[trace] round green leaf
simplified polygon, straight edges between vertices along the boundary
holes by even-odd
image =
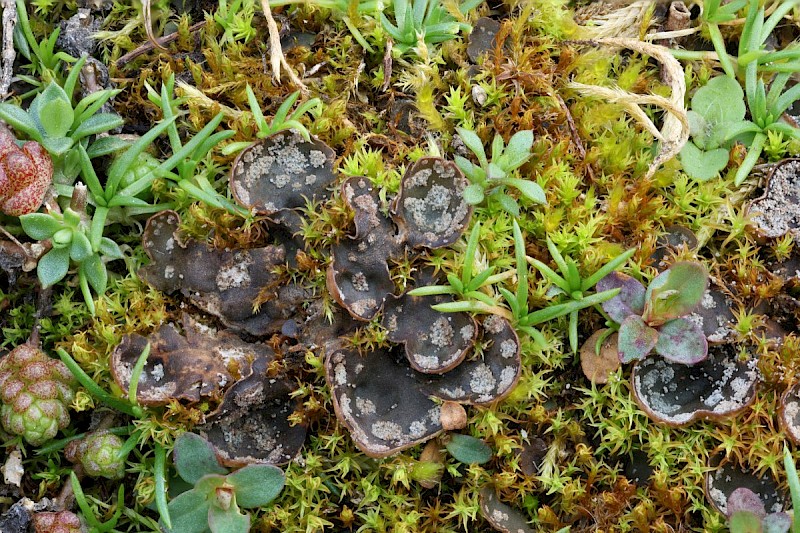
[[[99,250],[100,254],[105,257],[111,259],[122,259],[123,255],[118,245],[112,240],[104,236],[101,240]]]
[[[68,137],[46,137],[40,142],[43,146],[52,156],[59,157],[67,153],[73,146],[73,140]]]
[[[694,179],[700,181],[706,181],[718,176],[720,171],[724,169],[727,165],[729,160],[729,151],[723,148],[719,148],[709,151],[701,151],[692,141],[688,141],[684,146],[679,154],[679,159],[685,172]]]
[[[209,507],[210,505],[207,496],[195,490],[190,490],[181,494],[169,502],[168,507],[170,517],[173,526],[170,533],[203,533],[208,531]]]
[[[242,514],[235,505],[225,510],[213,504],[209,509],[207,517],[209,527],[212,533],[247,533],[250,528],[250,518],[249,514]]]
[[[51,238],[54,234],[62,228],[62,221],[55,219],[52,215],[41,213],[31,213],[19,217],[23,229],[28,236],[36,240],[43,240]]]
[[[210,443],[196,434],[188,432],[182,434],[176,439],[174,449],[174,462],[179,475],[187,482],[194,484],[202,477],[208,474],[216,474],[223,475],[227,473],[226,469],[219,464]]]
[[[69,102],[59,98],[45,102],[42,106],[39,115],[40,121],[47,135],[54,138],[65,137],[69,131],[74,120],[74,112]]]
[[[510,214],[514,217],[518,217],[520,213],[519,206],[515,199],[508,195],[504,193],[497,192],[491,195],[491,199],[497,202],[501,207],[505,211]]]
[[[492,456],[491,448],[487,444],[481,440],[468,435],[460,434],[452,434],[450,440],[446,445],[446,447],[453,457],[459,462],[467,464],[482,464],[488,462]]]
[[[701,263],[684,261],[676,263],[653,279],[647,289],[645,297],[646,302],[643,318],[652,326],[663,324],[668,321],[691,313],[701,302],[709,281],[708,272]]]
[[[83,273],[93,290],[99,295],[104,294],[107,285],[108,275],[105,265],[102,261],[98,254],[92,254],[83,261],[80,266]]]
[[[37,268],[37,275],[43,287],[49,287],[62,280],[67,273],[70,261],[69,248],[65,247],[63,248],[53,248],[39,260]]]
[[[260,464],[246,466],[227,476],[227,482],[235,487],[237,503],[244,508],[253,508],[265,505],[274,499],[281,491],[285,482],[285,475],[279,468],[272,465]]]
[[[522,195],[533,202],[540,204],[547,204],[547,201],[545,193],[542,188],[535,182],[528,180],[513,178],[505,178],[503,182],[519,190]]]
[[[707,121],[713,123],[734,122],[743,120],[746,112],[744,101],[744,94],[740,84],[728,76],[718,76],[711,79],[707,84],[696,91],[691,102],[692,110],[703,116]]]
[[[464,201],[472,205],[477,205],[484,201],[484,190],[482,186],[478,184],[471,184],[464,189],[463,194]]]
[[[72,260],[78,263],[84,260],[92,254],[92,248],[89,240],[83,232],[79,231],[74,231],[72,234],[72,240],[70,248],[70,256]]]
[[[534,140],[533,131],[529,130],[524,130],[516,133],[512,136],[502,156],[500,164],[507,173],[523,165],[532,155],[530,151]]]

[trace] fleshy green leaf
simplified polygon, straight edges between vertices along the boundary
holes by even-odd
[[[456,128],[456,130],[464,144],[475,155],[482,166],[486,166],[488,163],[482,141],[474,131],[462,128]]]
[[[729,158],[729,153],[727,149],[719,148],[709,151],[701,151],[691,140],[684,145],[679,154],[679,159],[685,172],[694,179],[700,181],[706,181],[718,176],[720,171],[727,166]]]
[[[111,259],[121,259],[124,257],[118,245],[112,240],[106,237],[103,237],[100,242],[99,253],[104,257]]]
[[[77,140],[87,136],[105,132],[123,125],[124,121],[120,116],[109,113],[100,113],[90,117],[80,124],[73,133],[72,137]]]
[[[94,291],[99,295],[104,294],[107,286],[108,275],[106,267],[102,261],[98,254],[93,254],[82,262],[80,267],[84,275]]]
[[[208,531],[209,509],[209,502],[207,496],[195,490],[189,490],[179,495],[168,503],[168,507],[170,516],[173,526],[170,533],[203,533]]]
[[[528,199],[536,203],[546,205],[547,201],[545,193],[541,187],[535,182],[528,180],[513,178],[505,178],[503,182],[517,189]]]
[[[227,482],[234,486],[238,505],[244,508],[255,508],[268,504],[282,491],[285,481],[285,477],[281,469],[272,465],[260,464],[254,464],[246,466],[227,476]]]
[[[67,135],[74,119],[74,112],[69,102],[63,99],[57,98],[46,102],[42,105],[39,116],[43,128],[48,136],[55,138],[63,137]]]
[[[626,363],[642,359],[648,355],[656,345],[659,337],[659,332],[648,326],[638,315],[629,315],[622,323],[619,330],[618,343],[618,350],[620,361]]]
[[[667,360],[688,365],[695,364],[706,359],[708,350],[707,340],[701,328],[688,320],[683,318],[678,318],[665,323],[658,329],[659,335],[655,350]]]
[[[125,149],[133,144],[132,140],[123,138],[116,135],[110,135],[96,140],[88,147],[86,151],[89,157],[93,158],[117,152]]]
[[[457,461],[467,464],[483,464],[489,461],[492,456],[492,450],[486,443],[481,440],[471,436],[462,434],[453,434],[447,443],[446,448]]]
[[[0,103],[0,119],[11,125],[14,129],[24,133],[35,140],[40,141],[42,136],[37,127],[36,123],[31,116],[19,107],[15,105],[7,103]]]
[[[72,240],[70,248],[70,258],[77,263],[81,262],[92,254],[92,248],[88,238],[82,231],[73,231]]]
[[[646,322],[654,327],[671,320],[691,313],[701,302],[708,284],[708,273],[704,266],[695,262],[678,262],[652,280],[645,295],[645,308],[643,316]]]
[[[174,449],[174,458],[176,469],[181,478],[189,483],[194,484],[202,477],[209,474],[216,474],[223,475],[227,473],[226,469],[219,464],[210,443],[196,434],[187,432],[182,434],[176,439]]]
[[[36,240],[43,240],[51,238],[53,234],[62,228],[62,222],[56,219],[52,215],[41,213],[31,213],[19,217],[23,229],[28,236]]]
[[[508,195],[504,193],[495,193],[491,195],[491,198],[499,204],[502,209],[511,215],[515,218],[519,217],[520,212],[518,204],[515,199]]]
[[[483,202],[484,198],[484,191],[483,187],[479,184],[471,184],[464,189],[462,194],[465,201],[469,204],[473,205],[477,205]]]
[[[53,248],[39,260],[37,268],[37,275],[43,287],[49,287],[62,280],[67,273],[69,266],[70,259],[69,254],[70,252],[68,247],[62,248]]]
[[[216,505],[212,505],[209,509],[207,517],[209,527],[212,533],[247,533],[250,528],[250,519],[249,514],[242,514],[235,505],[226,510],[221,508]]]
[[[506,172],[510,172],[522,166],[531,156],[531,149],[534,139],[532,130],[524,130],[516,133],[512,136],[501,158],[500,164]]]
[[[691,102],[691,109],[700,114],[709,122],[713,123],[734,122],[743,120],[745,115],[744,93],[739,82],[727,76],[715,76],[707,84],[696,91]]]
[[[479,184],[484,182],[486,178],[486,174],[482,168],[474,164],[468,160],[460,156],[455,156],[454,161],[459,168],[465,175],[470,182]]]
[[[68,152],[72,148],[74,143],[72,139],[68,137],[44,137],[41,142],[42,146],[52,155],[58,157],[62,156]]]

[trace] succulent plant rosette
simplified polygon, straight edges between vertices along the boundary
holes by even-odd
[[[708,352],[708,342],[702,328],[687,317],[700,306],[709,283],[708,273],[701,264],[693,262],[678,262],[654,278],[647,288],[633,277],[617,272],[611,273],[597,284],[598,291],[620,288],[619,295],[602,303],[602,308],[614,322],[619,324],[618,351],[620,362],[627,363],[642,360],[653,351],[669,361],[692,366],[706,359]]]

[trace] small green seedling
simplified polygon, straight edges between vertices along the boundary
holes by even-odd
[[[619,295],[604,302],[602,306],[611,319],[619,324],[618,350],[620,361],[626,363],[643,359],[653,350],[668,360],[689,365],[695,364],[707,358],[708,345],[705,335],[698,325],[684,317],[692,313],[701,303],[709,282],[708,274],[704,266],[695,262],[678,262],[652,280],[647,289],[637,280],[621,273],[613,272],[597,282],[598,289],[606,290],[615,288],[620,290]]]
[[[391,22],[384,13],[380,13],[381,25],[394,41],[393,54],[398,57],[411,53],[421,58],[428,58],[428,48],[435,44],[454,39],[457,34],[462,31],[468,32],[472,29],[469,24],[457,21],[442,4],[440,0],[394,0],[392,7],[396,24]],[[460,13],[464,15],[479,5],[484,0],[469,0],[458,6]]]
[[[14,103],[0,103],[0,118],[6,122],[17,131],[40,143],[51,156],[54,169],[54,183],[61,185],[71,185],[81,171],[80,154],[77,148],[90,149],[89,139],[93,136],[113,129],[123,125],[124,120],[116,114],[98,112],[104,103],[121,91],[117,90],[99,90],[85,97],[73,106],[72,98],[81,68],[87,57],[82,57],[72,68],[63,88],[52,81],[34,99],[26,111]]]
[[[255,12],[255,0],[231,0],[230,3],[226,0],[220,0],[217,11],[213,15],[214,21],[222,27],[224,31],[223,35],[219,40],[220,44],[231,42],[241,41],[247,43],[257,34],[256,30],[252,24]]]
[[[41,241],[50,240],[52,247],[38,262],[37,275],[43,287],[49,287],[61,281],[66,275],[71,264],[77,265],[79,285],[86,304],[92,314],[96,313],[90,287],[100,296],[105,292],[108,279],[106,262],[124,257],[119,247],[113,240],[101,235],[95,247],[90,240],[90,225],[85,219],[85,201],[83,201],[83,211],[77,211],[70,207],[64,209],[63,214],[55,212],[45,213],[32,213],[20,216],[20,222],[25,233],[32,238]],[[85,188],[75,187],[74,196],[85,194]]]
[[[712,10],[706,16],[713,44],[727,76],[720,81],[713,79],[707,84],[708,90],[699,89],[692,101],[692,111],[689,116],[692,142],[686,144],[681,153],[681,160],[687,172],[697,179],[704,180],[716,176],[727,162],[727,148],[736,140],[748,146],[747,154],[733,180],[737,186],[742,184],[758,161],[770,134],[779,134],[786,138],[800,139],[800,129],[780,121],[782,115],[800,96],[800,85],[795,85],[784,91],[792,75],[800,71],[800,47],[791,46],[779,51],[766,50],[766,43],[776,26],[789,12],[800,4],[800,0],[792,0],[778,3],[768,19],[765,15],[765,9],[758,0],[750,0],[748,12],[742,29],[735,68],[716,23],[731,20],[739,9],[747,5],[740,0],[721,6],[719,0],[711,0],[706,6]],[[761,76],[762,72],[777,72],[768,90]],[[745,80],[745,89],[743,94],[736,79],[743,71]],[[693,52],[686,53],[676,52],[675,56],[690,59],[696,58]],[[752,121],[745,120],[744,96]]]
[[[590,276],[584,279],[580,275],[575,261],[571,257],[564,258],[551,240],[547,237],[547,247],[561,274],[557,273],[540,261],[529,257],[528,260],[544,277],[554,285],[556,293],[561,295],[570,301],[577,302],[581,301],[589,290],[594,288],[597,283],[606,276],[619,268],[635,253],[635,249],[631,249],[617,256]],[[569,337],[571,350],[576,353],[578,347],[578,309],[569,313]]]
[[[57,26],[50,35],[38,43],[33,34],[27,12],[27,6],[25,0],[15,0],[18,23],[14,26],[13,39],[16,50],[31,63],[22,67],[32,75],[17,74],[15,77],[35,88],[21,96],[22,101],[39,91],[50,82],[63,83],[63,69],[66,63],[74,63],[76,59],[65,52],[56,50],[56,43],[61,30]]]
[[[511,187],[518,190],[526,199],[538,204],[547,204],[544,190],[535,182],[514,177],[514,172],[530,159],[533,142],[533,132],[529,130],[517,132],[511,138],[507,146],[499,134],[495,136],[492,145],[492,158],[488,159],[481,140],[475,132],[462,128],[457,128],[457,132],[466,146],[477,158],[479,166],[460,156],[455,156],[454,160],[470,182],[463,192],[465,201],[472,205],[480,205],[487,197],[490,204],[494,203],[513,216],[518,218],[520,211],[518,202],[506,193],[506,188]]]
[[[166,530],[175,533],[246,533],[250,527],[250,515],[241,512],[240,508],[250,509],[264,506],[273,500],[282,490],[285,480],[283,472],[275,466],[263,464],[251,464],[231,473],[219,463],[210,444],[200,436],[192,433],[183,433],[176,439],[174,449],[175,465],[179,476],[194,487],[169,501],[169,513],[173,526]]]
[[[737,135],[746,113],[743,90],[736,80],[727,76],[720,76],[710,80],[707,84],[696,91],[691,102],[691,109],[688,113],[691,137],[679,154],[680,160],[686,173],[696,180],[705,181],[717,176],[728,164],[730,148],[734,141],[730,134]]]
[[[300,95],[299,90],[288,96],[278,109],[270,122],[266,120],[254,93],[248,83],[246,89],[249,105],[258,131],[255,137],[262,139],[282,131],[294,130],[303,137],[306,141],[310,141],[310,134],[305,126],[298,120],[307,113],[318,114],[323,104],[319,98],[314,98],[302,103],[290,114],[290,110]],[[223,149],[223,153],[228,154],[236,153],[249,146],[252,142],[236,142],[229,144]]]
[[[528,298],[528,267],[524,240],[518,223],[514,219],[513,224],[513,231],[515,246],[516,270],[517,280],[516,293],[500,286],[498,290],[507,304],[508,308],[503,307],[494,300],[485,301],[476,299],[436,304],[431,307],[441,312],[467,312],[497,314],[510,319],[517,331],[528,335],[541,345],[546,345],[548,341],[544,337],[534,326],[562,316],[568,315],[579,310],[599,304],[616,296],[619,292],[619,288],[612,288],[608,290],[563,303],[554,304],[542,309],[534,311],[530,310]]]
[[[416,288],[408,293],[412,296],[425,296],[451,294],[458,297],[462,300],[471,300],[481,302],[488,306],[493,306],[497,304],[493,298],[481,290],[513,276],[517,271],[511,270],[494,276],[495,266],[490,266],[477,274],[473,275],[473,269],[476,262],[481,227],[480,223],[476,223],[472,228],[464,255],[464,260],[460,277],[452,273],[447,274],[448,285],[434,285]]]

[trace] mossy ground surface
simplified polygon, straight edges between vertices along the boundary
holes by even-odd
[[[638,249],[624,271],[646,282],[656,274],[650,257],[666,227],[681,224],[699,234],[705,243],[698,253],[678,251],[675,258],[699,258],[714,275],[738,287],[738,335],[758,359],[763,378],[754,405],[730,421],[696,423],[679,430],[652,423],[631,398],[628,366],[616,372],[607,385],[591,385],[569,348],[566,317],[544,324],[545,347],[522,335],[523,375],[510,397],[490,407],[469,407],[467,432],[488,442],[495,455],[486,465],[463,465],[446,455],[442,480],[426,489],[419,482],[425,475],[420,446],[383,460],[370,459],[358,450],[335,416],[320,353],[306,352],[303,361],[288,368],[303,407],[296,417],[309,423],[309,434],[301,454],[286,470],[286,487],[272,506],[254,513],[254,532],[358,531],[431,532],[492,530],[479,511],[478,490],[491,482],[503,501],[518,509],[538,531],[553,531],[570,524],[572,531],[721,531],[726,520],[707,504],[702,485],[712,457],[720,452],[757,471],[783,479],[782,453],[786,438],[777,424],[778,398],[798,376],[797,341],[791,334],[779,350],[757,339],[755,306],[783,292],[782,284],[764,267],[767,261],[788,254],[794,244],[789,237],[765,244],[754,239],[732,177],[744,154],[736,151],[722,177],[701,184],[684,175],[677,159],[665,163],[650,180],[644,178],[658,143],[617,104],[580,96],[565,86],[570,81],[669,96],[657,63],[646,56],[570,41],[576,30],[571,7],[559,0],[493,3],[495,17],[502,21],[498,46],[475,67],[468,62],[465,36],[432,49],[427,60],[395,59],[387,91],[382,47],[364,54],[341,20],[326,10],[301,5],[283,10],[292,31],[312,34],[314,45],[287,50],[287,60],[304,78],[311,95],[324,101],[321,116],[303,118],[310,132],[335,148],[340,176],[366,176],[389,198],[397,192],[402,172],[415,160],[436,151],[452,158],[454,127],[472,127],[487,144],[497,132],[506,139],[524,128],[535,132],[534,157],[522,168],[522,177],[535,180],[547,192],[547,207],[525,202],[519,217],[528,255],[550,263],[545,241],[548,236],[565,256],[575,257],[582,272],[591,273],[627,248]],[[182,16],[166,2],[153,2],[155,33],[178,31],[180,37],[164,52],[155,49],[119,67],[115,60],[146,41],[139,4],[117,1],[105,20],[100,54],[122,92],[113,102],[132,132],[143,132],[160,119],[160,111],[147,100],[146,84],[156,87],[174,72],[190,112],[179,119],[181,131],[195,133],[220,110],[225,114],[224,125],[236,131],[233,141],[253,141],[255,132],[244,88],[250,85],[268,118],[294,89],[287,80],[278,85],[269,73],[265,20],[256,13],[252,40],[223,42],[223,30],[197,8]],[[113,227],[116,242],[127,245],[125,261],[111,262],[112,279],[92,318],[75,287],[63,283],[54,290],[52,314],[40,321],[44,349],[65,348],[98,383],[114,390],[108,371],[108,356],[126,333],[149,334],[165,321],[178,321],[188,304],[145,286],[135,273],[146,262],[138,226]],[[186,234],[221,247],[252,247],[272,242],[263,220],[247,221],[196,202],[157,181],[155,198],[177,203]],[[306,260],[299,270],[285,272],[326,298],[325,273],[329,244],[347,234],[351,216],[336,192],[331,200],[308,209]],[[148,506],[153,500],[152,451],[135,451],[128,464],[126,510],[117,530],[152,530],[157,516]],[[480,253],[484,261],[502,271],[515,266],[511,216],[497,209],[477,207],[473,219],[482,222]],[[33,277],[25,277],[1,296],[3,347],[14,347],[30,336],[35,306]],[[34,499],[58,493],[71,467],[59,452],[41,454],[26,449],[24,489]],[[177,432],[198,422],[209,403],[188,407],[174,403],[138,423],[150,437],[170,447]],[[400,291],[414,270],[430,263],[446,272],[458,272],[464,246],[460,244],[392,265],[392,274]],[[33,1],[31,19],[35,35],[48,35],[55,21],[72,15],[75,2]],[[213,152],[203,169],[226,192],[227,172],[233,159]],[[115,484],[85,484],[101,516],[109,513]],[[70,434],[83,429],[98,406],[79,392]],[[378,323],[368,323],[352,339],[361,348],[387,343]],[[689,93],[712,75],[712,65],[697,62],[685,69]],[[539,275],[530,277],[530,303],[534,309],[548,305],[547,282]],[[604,325],[598,312],[580,313],[580,340]],[[649,481],[633,481],[632,458],[653,468]],[[411,125],[401,125],[394,111],[403,99],[411,102]],[[383,42],[381,26],[367,21],[361,29],[371,43]],[[777,159],[791,152],[791,145],[771,146],[767,155]],[[487,97],[480,106],[471,96],[477,86]],[[205,28],[191,34],[189,25],[207,19]],[[659,124],[663,112],[654,107],[646,111]],[[154,147],[156,155],[168,148],[163,138]],[[484,4],[470,18],[489,13]],[[514,277],[503,283],[513,291]]]

